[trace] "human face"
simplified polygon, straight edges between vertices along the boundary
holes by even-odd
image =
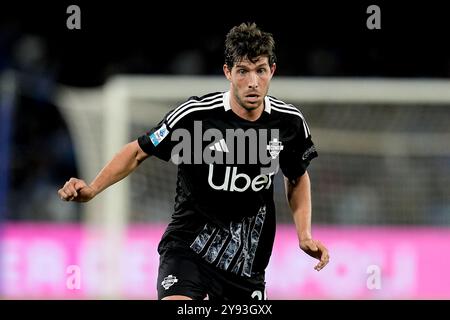
[[[248,111],[255,110],[259,108],[263,108],[264,102],[264,98],[268,92],[270,82],[275,70],[275,64],[269,67],[268,56],[260,56],[252,62],[246,58],[241,61],[236,63],[230,71],[227,65],[224,65],[224,72],[227,78],[230,82],[231,100],[232,107],[242,107]]]

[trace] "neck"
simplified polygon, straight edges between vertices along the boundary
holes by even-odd
[[[264,102],[257,107],[253,109],[247,109],[240,105],[239,103],[231,93],[230,95],[230,102],[231,110],[240,117],[246,120],[251,121],[256,121],[261,115],[264,110]]]

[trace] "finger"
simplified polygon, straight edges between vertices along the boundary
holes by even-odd
[[[317,246],[321,253],[321,255],[320,260],[324,260],[325,259],[328,257],[328,251],[326,247],[318,240],[315,241],[315,242]]]
[[[71,178],[70,178],[68,182],[75,184],[78,180],[79,182],[79,179],[73,177]]]
[[[325,265],[329,262],[325,260],[320,260],[314,268],[315,270],[320,271],[323,267],[324,269]]]
[[[74,185],[70,184],[69,184],[67,188],[68,189],[71,196],[73,197],[77,197],[78,193],[77,195],[77,191]]]
[[[321,261],[313,268],[318,271],[319,271],[324,267],[324,263]]]
[[[320,258],[321,262],[324,262],[325,266],[329,261],[329,257],[328,250],[324,249],[322,252],[321,259]]]
[[[67,197],[72,197],[74,193],[74,189],[72,185],[71,186],[70,182],[66,182],[66,183],[62,189],[61,189],[64,193],[66,196]]]
[[[68,201],[69,197],[64,191],[65,190],[61,189],[58,191],[59,197],[60,195],[61,200]]]
[[[329,261],[329,256],[327,251],[325,248],[325,251],[323,251],[319,262],[314,269],[317,269],[315,270],[319,271],[327,265]]]
[[[80,180],[78,180],[74,185],[75,190],[78,191],[85,187],[86,185],[86,183],[84,181]]]
[[[64,197],[62,199],[65,201],[72,201],[75,197],[74,195],[68,192],[64,192]]]
[[[321,261],[324,261],[326,265],[327,262],[328,264],[329,258],[329,254],[328,250],[323,244],[319,243],[321,252],[322,252],[321,257]]]

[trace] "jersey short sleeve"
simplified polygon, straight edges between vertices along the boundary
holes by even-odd
[[[184,145],[188,143],[192,145],[190,137],[194,136],[195,130],[195,123],[199,116],[197,112],[201,112],[205,115],[204,111],[212,111],[220,107],[223,109],[223,92],[214,92],[201,97],[193,96],[189,97],[186,101],[170,111],[166,115],[155,127],[138,138],[138,142],[143,151],[149,155],[153,155],[165,161],[172,159],[172,151],[178,152],[175,157],[183,156],[184,148],[175,148],[181,141]]]
[[[286,147],[280,155],[280,166],[284,176],[290,180],[294,180],[305,173],[310,161],[318,156],[309,128],[303,116],[295,116],[292,127],[291,133],[287,142],[286,143]]]
[[[162,160],[167,161],[171,159],[173,147],[179,143],[179,138],[174,139],[172,136],[176,129],[184,129],[188,130],[186,126],[187,121],[185,117],[182,121],[173,121],[173,115],[177,109],[173,109],[165,115],[165,117],[154,127],[138,138],[138,143],[142,150],[148,154],[148,155],[155,156]]]
[[[169,160],[171,156],[172,145],[171,136],[173,130],[166,124],[166,117],[149,131],[144,134],[138,138],[138,143],[142,150],[149,155],[153,155],[165,161]]]

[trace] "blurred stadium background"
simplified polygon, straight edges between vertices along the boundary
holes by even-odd
[[[155,299],[158,258],[156,246],[172,211],[176,173],[174,165],[153,158],[144,162],[132,176],[109,189],[89,204],[63,203],[55,193],[69,177],[74,176],[90,181],[120,147],[156,124],[166,112],[188,97],[229,88],[221,73],[224,35],[232,26],[243,21],[255,21],[274,35],[277,43],[278,68],[269,93],[301,108],[309,123],[320,156],[310,166],[313,197],[313,233],[330,248],[331,264],[317,275],[313,269],[314,261],[299,251],[280,176],[276,178],[275,191],[279,229],[267,277],[269,299],[379,299],[450,299],[450,253],[450,53],[444,39],[450,28],[441,10],[411,7],[399,9],[382,5],[382,30],[366,29],[366,5],[307,5],[291,13],[281,8],[232,11],[228,14],[211,11],[199,13],[192,7],[180,7],[170,12],[132,5],[126,7],[93,5],[81,1],[81,30],[67,30],[66,25],[68,2],[51,6],[36,5],[10,6],[0,12],[0,297],[7,299],[88,298]],[[441,36],[441,40],[431,40],[430,33]],[[426,23],[411,24],[415,19]]]

